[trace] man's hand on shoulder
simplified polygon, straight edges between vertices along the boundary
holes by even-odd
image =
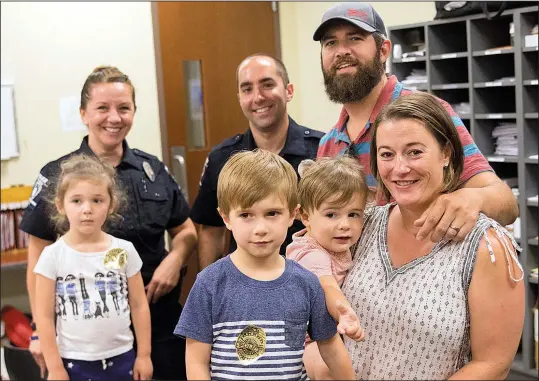
[[[421,227],[416,236],[417,240],[422,240],[430,235],[431,241],[436,243],[443,239],[459,241],[464,239],[468,233],[472,230],[476,223],[481,209],[481,200],[478,199],[477,192],[474,188],[463,188],[448,194],[443,194],[437,198],[414,224],[417,227]]]

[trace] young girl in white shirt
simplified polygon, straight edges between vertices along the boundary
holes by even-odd
[[[36,279],[37,330],[49,374],[48,378],[52,380],[86,380],[90,379],[139,380],[148,380],[152,378],[150,312],[140,272],[142,261],[132,243],[112,236],[102,230],[108,220],[120,217],[117,212],[122,197],[116,180],[114,168],[96,157],[76,154],[63,162],[51,203],[54,207],[56,225],[61,235],[57,241],[44,249],[35,267]],[[134,337],[130,328],[131,316],[137,340],[136,354],[133,348]]]

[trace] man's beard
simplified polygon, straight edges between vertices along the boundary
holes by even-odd
[[[325,89],[328,96],[331,101],[342,104],[349,103],[358,102],[366,98],[379,82],[385,71],[382,63],[380,59],[380,50],[371,61],[364,65],[350,56],[346,56],[338,61],[327,71],[325,71],[322,64],[322,70],[324,78]],[[337,75],[336,67],[344,63],[356,64],[356,74],[347,74]]]

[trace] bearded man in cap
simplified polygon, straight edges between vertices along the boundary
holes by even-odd
[[[367,179],[369,186],[376,187],[376,180],[370,173],[369,157],[372,126],[382,108],[396,99],[411,93],[395,76],[386,74],[386,62],[390,54],[392,45],[388,38],[383,20],[369,3],[339,3],[327,10],[312,38],[321,43],[321,62],[326,92],[330,100],[344,105],[336,125],[320,140],[318,157],[348,154],[355,156],[363,165],[368,175]],[[464,171],[461,176],[459,190],[440,196],[414,224],[418,229],[416,237],[420,240],[429,237],[435,243],[442,239],[462,241],[475,225],[480,211],[503,225],[512,224],[518,215],[518,204],[509,187],[496,175],[486,159],[480,152],[462,121],[448,103],[438,98],[451,117],[459,134],[465,153]],[[379,197],[378,203],[384,203]]]

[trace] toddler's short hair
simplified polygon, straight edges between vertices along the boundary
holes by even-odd
[[[223,214],[228,215],[232,208],[248,208],[267,197],[271,195],[278,195],[288,207],[292,214],[297,205],[297,188],[298,178],[292,166],[280,156],[265,150],[256,149],[252,151],[243,151],[231,156],[224,166],[219,176],[217,189],[218,207]]]
[[[366,182],[366,176],[363,168],[358,161],[358,160],[352,157],[344,156],[339,158],[332,158],[326,157],[318,158],[317,161],[307,160],[302,162],[300,172],[301,180],[300,178],[298,195],[301,213],[309,213],[320,208],[322,203],[335,196],[334,204],[338,207],[347,203],[352,197],[354,193],[358,193],[367,200],[369,189]]]

